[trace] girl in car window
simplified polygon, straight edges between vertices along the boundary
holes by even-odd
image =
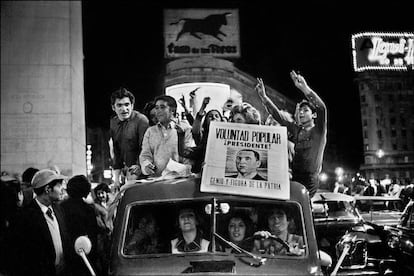
[[[230,215],[228,220],[227,227],[227,239],[234,244],[246,250],[251,251],[253,246],[252,239],[246,240],[246,238],[251,237],[252,233],[252,227],[253,225],[251,220],[248,215],[241,211],[237,211]],[[224,251],[229,252],[235,253],[236,252],[233,248],[225,246]]]

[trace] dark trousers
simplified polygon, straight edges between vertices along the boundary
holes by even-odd
[[[319,187],[319,174],[317,173],[297,173],[293,172],[292,180],[298,182],[304,186],[306,187],[306,188],[309,192],[309,197],[312,198],[316,192]]]

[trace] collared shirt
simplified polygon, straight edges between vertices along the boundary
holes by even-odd
[[[149,125],[148,118],[144,115],[137,111],[133,110],[131,116],[126,120],[122,121],[116,116],[111,119],[110,124],[110,136],[113,142],[114,157],[113,164],[113,169],[122,169],[125,165],[129,167],[140,163],[138,158],[141,151],[141,147],[144,134]]]
[[[53,210],[51,206],[48,207],[43,204],[39,202],[37,198],[35,198],[35,199],[37,203],[40,207],[43,214],[47,223],[52,239],[55,250],[56,256],[55,262],[55,266],[58,266],[62,264],[63,260],[63,249],[60,231],[56,216],[54,214]],[[52,213],[53,219],[48,216],[47,213],[49,207],[52,211]]]
[[[146,175],[150,174],[144,170],[146,166],[151,163],[156,166],[155,173],[158,177],[162,172],[165,169],[170,158],[175,161],[185,164],[191,164],[189,159],[180,157],[178,151],[178,138],[175,121],[171,121],[166,128],[160,123],[148,128],[144,136],[140,158],[140,163],[142,171]],[[185,147],[193,147],[195,144],[191,132],[191,128],[188,127],[183,130],[185,131],[184,140]]]
[[[179,253],[190,252],[206,252],[208,251],[208,247],[210,243],[209,241],[202,238],[200,233],[198,231],[195,239],[191,242],[187,244],[182,235],[181,233],[178,238],[171,240],[171,253],[175,254]]]

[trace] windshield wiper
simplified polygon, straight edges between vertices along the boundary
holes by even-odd
[[[247,262],[247,261],[241,258],[239,258],[241,261],[253,267],[259,267],[264,264],[267,259],[256,255],[246,250],[227,240],[218,234],[217,233],[213,233],[214,235],[231,247],[238,252],[241,253],[247,254],[250,257],[256,260],[258,260],[258,263]]]

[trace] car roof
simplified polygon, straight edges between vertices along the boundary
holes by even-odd
[[[346,195],[346,194],[330,192],[318,192],[311,198],[312,203],[332,202],[342,201],[351,202],[355,201],[355,198],[352,196]]]
[[[179,200],[188,199],[205,198],[214,195],[213,193],[200,192],[201,179],[198,175],[193,177],[178,178],[153,182],[136,183],[132,184],[127,184],[127,187],[123,187],[123,195],[121,200],[124,204],[128,204],[132,202],[143,201],[171,200],[175,199]],[[303,202],[305,197],[304,196],[307,192],[305,187],[297,182],[290,182],[290,200]],[[226,196],[230,197],[237,196],[237,197],[250,198],[247,196],[234,195],[226,194],[218,194],[221,196]],[[253,199],[258,197],[249,197]],[[274,200],[274,198],[268,198]]]
[[[358,196],[354,196],[355,200],[363,200],[380,201],[400,201],[402,200],[398,197],[392,196],[362,196],[356,195]]]

